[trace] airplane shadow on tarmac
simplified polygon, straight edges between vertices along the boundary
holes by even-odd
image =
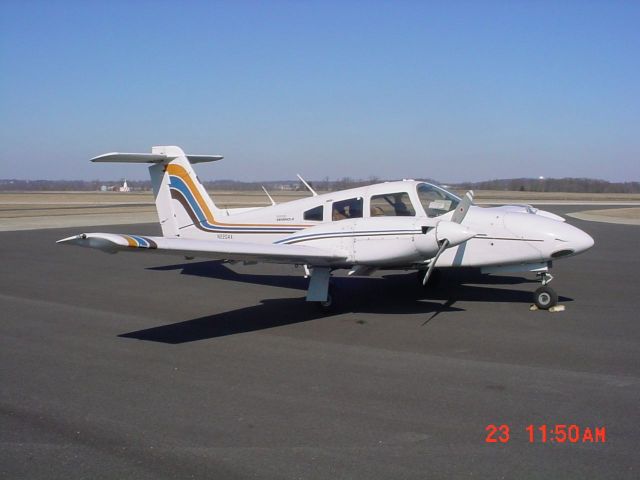
[[[121,334],[120,337],[172,344],[178,344],[260,330],[309,321],[343,313],[369,313],[395,315],[404,314],[431,314],[422,325],[425,325],[443,312],[457,312],[465,310],[453,306],[457,301],[532,303],[532,290],[520,290],[493,287],[484,285],[514,285],[537,282],[522,277],[481,275],[477,269],[458,269],[443,274],[439,282],[425,289],[419,286],[415,274],[403,273],[392,273],[379,277],[333,277],[332,282],[337,294],[338,304],[334,313],[321,313],[315,305],[307,303],[303,297],[262,300],[260,304],[167,325]],[[182,274],[209,278],[303,290],[308,287],[308,280],[301,276],[242,273],[235,272],[219,261],[206,261],[149,268],[156,271],[181,270]],[[559,297],[562,302],[573,301],[566,297]],[[439,299],[445,303],[433,302]]]

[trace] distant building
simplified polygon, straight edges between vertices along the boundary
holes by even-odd
[[[127,183],[126,179],[125,178],[123,185],[120,187],[118,189],[119,192],[130,192],[130,188]]]

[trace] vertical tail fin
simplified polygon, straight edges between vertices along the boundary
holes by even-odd
[[[157,146],[152,148],[152,153],[110,153],[91,159],[96,162],[153,163],[149,168],[157,212],[164,237],[182,237],[187,236],[203,224],[215,223],[215,217],[221,217],[221,212],[215,205],[199,180],[192,167],[191,163],[196,163],[219,160],[224,157],[217,155],[186,155],[178,146]]]

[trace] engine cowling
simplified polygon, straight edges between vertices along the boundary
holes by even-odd
[[[474,237],[476,233],[472,231],[465,226],[461,224],[443,220],[436,225],[436,237],[439,243],[447,239],[449,243],[448,247],[452,247],[458,245]]]
[[[428,230],[423,234],[414,236],[414,244],[416,249],[419,253],[421,257],[426,258],[430,258],[434,256],[437,252],[439,248],[438,240],[436,236],[436,227],[431,227],[427,229],[427,227],[422,227]]]
[[[435,256],[444,240],[448,240],[448,247],[452,247],[460,244],[475,236],[475,232],[460,224],[450,221],[442,220],[434,227],[430,227],[424,235],[416,235],[415,240],[415,246],[419,253],[425,258],[430,258]]]

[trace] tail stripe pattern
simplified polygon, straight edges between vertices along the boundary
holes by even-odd
[[[203,231],[223,233],[275,233],[280,234],[293,233],[307,227],[309,225],[298,225],[250,224],[242,224],[224,223],[216,221],[213,214],[185,169],[181,165],[171,164],[167,168],[167,173],[169,174],[171,197],[180,202],[185,209],[192,221],[194,226]]]

